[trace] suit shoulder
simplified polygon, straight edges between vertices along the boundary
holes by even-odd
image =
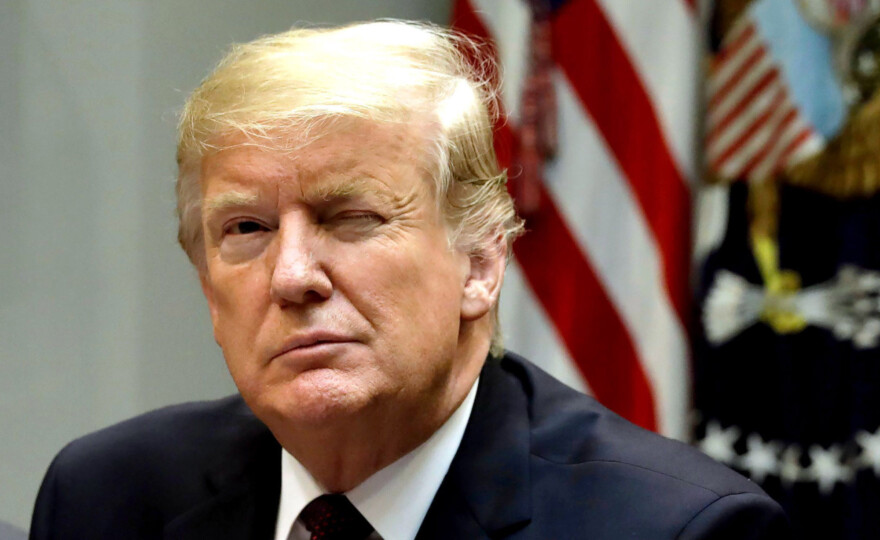
[[[280,448],[267,428],[253,416],[238,396],[211,402],[191,403],[163,408],[125,421],[77,439],[62,449],[49,467],[39,491],[32,519],[33,538],[159,538],[168,522],[210,498],[215,490],[225,485],[243,485],[255,478],[274,477],[281,460],[269,458],[280,455]]]
[[[627,470],[627,475],[652,475],[678,485],[678,489],[705,490],[719,496],[738,493],[751,493],[763,495],[763,491],[752,482],[689,445],[670,439],[636,426],[598,403],[594,398],[582,394],[566,386],[524,359],[510,354],[501,361],[501,367],[520,381],[529,398],[533,456],[552,463],[574,466],[588,464],[592,466]]]
[[[140,464],[139,468],[153,460],[162,461],[172,454],[200,453],[227,438],[237,436],[249,427],[256,430],[265,429],[252,415],[239,396],[232,396],[214,401],[192,402],[169,406],[146,413],[107,427],[74,440],[58,453],[54,464],[59,467],[76,467],[83,464],[96,462],[106,466],[116,464],[123,467],[127,462],[135,460]]]

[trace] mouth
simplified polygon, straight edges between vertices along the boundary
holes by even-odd
[[[276,352],[271,359],[288,358],[292,360],[305,357],[311,357],[316,355],[331,354],[337,351],[338,348],[349,344],[356,343],[356,340],[348,336],[322,331],[298,335],[286,341]]]

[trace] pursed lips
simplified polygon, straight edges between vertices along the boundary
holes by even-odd
[[[357,340],[349,336],[329,331],[313,331],[305,333],[301,333],[285,341],[283,345],[271,356],[273,360],[286,354],[293,352],[301,351],[305,352],[312,349],[315,349],[322,345],[348,343],[356,342]]]

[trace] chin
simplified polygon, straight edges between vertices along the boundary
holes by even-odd
[[[333,421],[349,419],[366,409],[375,401],[362,385],[333,370],[319,369],[299,374],[295,379],[269,391],[262,391],[254,401],[252,408],[257,416],[268,425],[287,425],[305,428],[320,427],[329,427]]]

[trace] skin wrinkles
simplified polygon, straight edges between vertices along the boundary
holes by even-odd
[[[200,277],[210,308],[215,336],[224,353],[230,372],[246,402],[277,438],[327,489],[345,491],[421,443],[447,419],[471,388],[487,352],[492,328],[488,313],[500,287],[503,257],[494,266],[449,247],[448,232],[424,164],[424,150],[412,142],[424,140],[412,127],[362,123],[346,130],[337,130],[291,153],[239,145],[206,157],[202,164],[203,224],[207,265]],[[283,349],[290,340],[309,345]]]
[[[303,203],[311,209],[312,219],[322,224],[328,233],[349,228],[347,237],[351,240],[357,240],[357,219],[367,223],[374,213],[382,223],[377,223],[373,234],[393,237],[410,227],[413,220],[417,218],[417,209],[420,202],[418,191],[414,189],[402,197],[391,192],[386,183],[370,178],[359,178],[349,181],[343,177],[318,186],[301,189]],[[257,216],[268,214],[261,208],[263,199],[258,194],[236,191],[228,191],[205,200],[205,214],[206,230],[215,243],[221,243],[227,215],[239,221],[248,220],[249,216],[272,230],[277,227],[276,218],[261,219]],[[386,227],[392,223],[397,227]]]
[[[293,184],[288,183],[291,174],[282,167],[275,167],[260,173],[260,180],[272,180],[277,188],[276,201],[281,200],[285,191],[296,188],[304,205],[313,209],[314,219],[325,224],[328,231],[340,229],[341,222],[334,220],[335,214],[347,211],[357,213],[359,209],[376,212],[386,223],[395,223],[398,227],[376,227],[376,234],[384,234],[390,239],[399,239],[396,235],[407,229],[425,195],[415,182],[405,194],[396,193],[383,178],[388,178],[394,173],[387,167],[375,167],[373,172],[365,170],[360,162],[349,158],[320,171],[320,175],[305,171],[304,181]],[[260,206],[264,203],[271,204],[267,197],[240,191],[227,191],[204,200],[206,232],[219,242],[222,227],[218,222],[226,215],[244,214],[239,219],[249,214],[261,214]],[[242,160],[242,170],[223,179],[230,183],[250,185],[253,181],[246,173],[247,167],[254,159],[250,156]],[[262,223],[271,229],[277,226],[274,219],[264,219]],[[235,144],[234,149],[256,148],[262,152],[266,148]],[[295,155],[290,160],[294,165],[301,159]],[[321,182],[315,182],[319,175]]]

